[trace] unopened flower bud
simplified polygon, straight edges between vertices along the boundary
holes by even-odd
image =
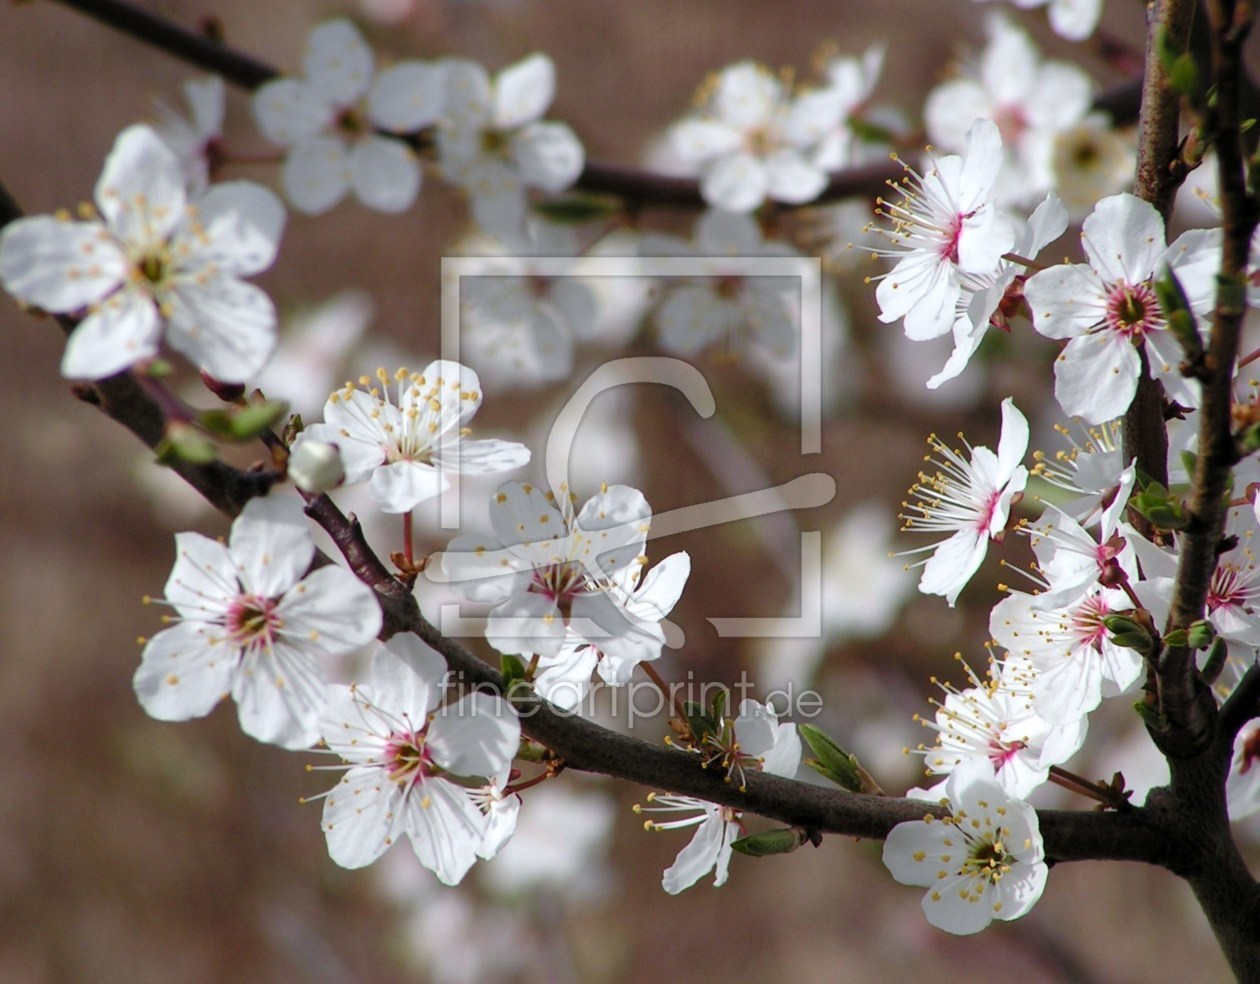
[[[303,440],[292,450],[288,463],[288,476],[299,489],[310,494],[320,494],[338,486],[344,481],[345,474],[340,453],[336,445],[316,440]]]

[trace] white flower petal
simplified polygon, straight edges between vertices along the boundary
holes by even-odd
[[[331,565],[312,572],[287,593],[277,610],[285,622],[286,632],[295,637],[295,642],[316,655],[334,656],[352,652],[375,638],[380,630],[382,619],[380,608],[373,591],[344,568]]]
[[[735,838],[738,828],[722,819],[717,807],[709,807],[709,813],[699,825],[690,842],[680,851],[672,865],[663,873],[662,886],[667,893],[675,895],[690,887],[715,867],[720,868],[714,886],[719,886],[724,883],[731,852],[730,843]]]
[[[282,182],[287,198],[297,210],[314,215],[328,211],[344,197],[352,179],[348,154],[344,143],[338,138],[328,136],[308,139],[294,148],[286,159],[282,171]]]
[[[165,600],[173,606],[181,617],[187,619],[213,620],[223,614],[231,597],[239,591],[235,566],[226,544],[194,532],[176,533],[176,560],[164,589]]]
[[[790,204],[802,204],[818,197],[827,185],[827,175],[798,152],[788,149],[782,149],[771,154],[765,161],[766,185],[766,194],[773,200]]]
[[[129,263],[120,247],[100,223],[73,223],[44,215],[15,220],[0,232],[0,284],[18,300],[54,313],[69,313],[99,300],[118,287],[128,276]]]
[[[182,169],[178,159],[151,127],[137,124],[121,131],[106,161],[95,191],[95,200],[111,231],[118,237],[134,247],[145,247],[165,241],[184,217],[184,208],[187,201]]]
[[[686,119],[674,125],[667,135],[671,146],[682,160],[695,164],[703,164],[711,159],[732,153],[742,146],[743,139],[739,130],[723,122],[705,119]]]
[[[196,258],[200,266],[214,264],[224,272],[240,276],[254,275],[270,267],[274,261],[285,224],[286,216],[283,204],[273,192],[253,182],[238,181],[215,184],[195,204],[198,228],[187,241],[196,244]]]
[[[331,105],[348,106],[367,93],[373,77],[374,65],[371,50],[356,27],[349,20],[337,19],[319,25],[311,32],[303,60],[303,69],[309,85]]]
[[[298,79],[283,78],[266,83],[255,92],[251,104],[255,120],[266,139],[281,146],[291,147],[316,137],[335,120],[336,108],[320,95],[318,91],[306,82]]]
[[[398,63],[378,75],[368,96],[368,114],[373,123],[384,129],[402,133],[415,132],[436,123],[441,117],[446,104],[447,71],[445,65],[411,60]]]
[[[1133,195],[1125,193],[1101,199],[1083,223],[1081,236],[1083,245],[1091,266],[1106,282],[1143,283],[1155,274],[1158,261],[1165,251],[1165,229],[1163,220],[1153,206]]]
[[[443,685],[447,671],[446,661],[414,633],[402,632],[395,635],[377,648],[372,658],[371,677],[374,690],[389,694],[389,707],[391,711],[405,717],[417,728],[421,727],[427,715],[440,705],[443,695]]]
[[[411,790],[405,810],[406,829],[415,852],[425,867],[433,871],[440,881],[448,885],[458,884],[474,863],[488,826],[488,819],[472,800],[467,790],[439,778],[424,781]]]
[[[314,557],[315,548],[300,499],[295,495],[278,492],[272,495],[251,499],[233,523],[229,535],[228,548],[245,591],[263,598],[277,598],[298,582],[308,569]]]
[[[1140,361],[1136,350],[1128,339],[1111,331],[1072,339],[1055,362],[1055,396],[1066,415],[1082,417],[1088,423],[1104,423],[1122,415],[1132,401],[1140,371]]]
[[[744,61],[726,68],[719,74],[712,101],[713,111],[720,120],[747,132],[760,127],[770,119],[782,100],[782,85],[765,67],[750,61]]]
[[[536,53],[503,70],[497,76],[495,82],[493,124],[496,128],[502,130],[514,129],[539,119],[554,99],[555,85],[555,66],[546,54]]]
[[[561,191],[571,186],[581,173],[585,162],[583,146],[567,124],[556,122],[540,122],[531,124],[512,136],[510,152],[523,184],[553,193]]]
[[[383,512],[398,514],[410,512],[417,504],[440,496],[450,485],[449,480],[431,465],[414,461],[399,461],[382,465],[375,469],[370,480],[370,488],[374,499]]]
[[[138,700],[149,715],[160,720],[183,721],[206,715],[229,694],[239,658],[239,651],[221,635],[215,640],[205,624],[185,621],[160,632],[147,643],[133,681]]]
[[[701,193],[706,202],[713,206],[734,212],[747,212],[760,206],[765,199],[768,186],[768,179],[764,163],[747,152],[739,152],[718,159],[707,168],[701,180]]]
[[[470,475],[499,473],[521,467],[528,463],[531,457],[530,449],[519,443],[495,439],[477,440],[462,439],[450,447],[440,449],[434,456],[434,460],[444,468]]]
[[[524,594],[511,597],[493,610],[486,623],[486,640],[500,653],[537,653],[544,657],[553,658],[557,655],[565,637],[565,623],[553,600],[538,594]]]
[[[313,656],[284,644],[278,644],[268,651],[252,651],[247,653],[233,681],[232,694],[237,703],[239,720],[243,732],[260,741],[291,749],[309,748],[319,740],[321,719],[326,705],[328,684],[323,673]]]
[[[381,780],[380,770],[373,768],[356,768],[349,771],[325,799],[322,823],[330,856],[335,863],[349,869],[361,868],[373,862],[390,847],[405,828],[401,808],[402,798],[395,783]]]
[[[276,345],[276,315],[273,303],[261,288],[226,275],[214,277],[204,283],[189,281],[179,284],[167,298],[170,309],[167,338],[170,345],[216,379],[226,382],[245,382],[259,372],[266,363]]]
[[[350,152],[349,167],[352,186],[357,198],[367,207],[386,213],[400,213],[411,207],[419,192],[422,180],[419,162],[413,150],[401,141],[381,136],[369,136],[359,141]]]
[[[102,302],[96,310],[81,322],[68,339],[61,364],[61,374],[68,379],[101,379],[128,368],[139,360],[149,358],[157,354],[161,328],[156,309],[151,299],[137,291],[119,290]]]
[[[431,726],[426,745],[436,763],[454,774],[473,777],[494,777],[509,764],[518,750],[520,735],[519,719],[506,700],[479,692],[468,695],[453,705],[447,705],[439,711]]]

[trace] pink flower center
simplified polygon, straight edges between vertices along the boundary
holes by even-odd
[[[988,756],[995,770],[999,771],[1014,758],[1021,751],[1028,746],[1024,741],[1007,742],[995,737],[990,739],[988,747]]]
[[[409,782],[429,777],[435,774],[436,768],[426,748],[424,730],[417,732],[392,732],[386,742],[384,754],[390,779],[396,782]]]
[[[969,217],[960,213],[953,218],[938,252],[941,258],[955,264],[959,263],[959,243],[965,219]]]
[[[543,595],[557,604],[562,610],[566,610],[576,596],[584,593],[586,581],[583,565],[575,560],[551,565],[544,568],[535,567],[529,591]]]
[[[248,595],[241,595],[234,600],[225,616],[225,625],[233,642],[243,648],[257,646],[270,649],[284,621],[276,612],[278,603],[276,599],[269,599]]]
[[[1222,564],[1214,571],[1210,584],[1208,595],[1206,600],[1209,612],[1213,612],[1222,607],[1245,607],[1248,599],[1246,579],[1241,571],[1233,565]]]
[[[1134,285],[1121,283],[1112,286],[1107,298],[1105,322],[1107,328],[1139,341],[1148,332],[1161,329],[1164,323],[1155,293],[1149,284],[1143,283]]]
[[[1092,647],[1096,652],[1101,652],[1102,641],[1106,638],[1106,627],[1103,623],[1103,617],[1110,613],[1110,608],[1102,596],[1094,596],[1087,599],[1070,613],[1070,631],[1079,647]]]
[[[1028,127],[1028,121],[1021,107],[1017,105],[998,106],[993,113],[993,121],[997,126],[1002,139],[1003,146],[1009,148],[1018,144]]]
[[[1242,763],[1239,770],[1239,774],[1246,774],[1260,755],[1260,730],[1255,730],[1244,740]]]

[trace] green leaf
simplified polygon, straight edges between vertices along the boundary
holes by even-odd
[[[282,401],[267,401],[243,407],[234,414],[231,429],[231,436],[240,441],[250,440],[277,426],[288,415],[289,405]]]
[[[198,423],[208,432],[225,439],[238,442],[249,441],[279,424],[288,413],[288,404],[280,401],[251,404],[240,407],[207,410],[198,414]]]
[[[158,444],[155,449],[158,461],[168,465],[177,459],[195,464],[207,464],[217,459],[217,449],[214,443],[195,427],[188,424],[174,423],[168,426],[166,435]]]
[[[732,850],[753,857],[760,857],[793,852],[803,844],[806,839],[803,831],[797,828],[777,828],[752,834],[736,840],[731,843]]]
[[[1208,648],[1215,640],[1215,630],[1211,623],[1205,619],[1196,621],[1189,626],[1187,633],[1187,643],[1191,648],[1199,650]]]
[[[865,786],[860,768],[855,757],[849,754],[822,730],[811,724],[800,723],[797,731],[817,757],[816,759],[806,759],[805,763],[832,782],[852,792],[863,792]]]
[[[534,210],[550,221],[560,224],[575,225],[617,214],[622,209],[619,200],[611,196],[599,195],[577,194],[535,203]]]

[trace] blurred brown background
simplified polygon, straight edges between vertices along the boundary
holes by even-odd
[[[131,437],[73,398],[58,374],[60,334],[0,300],[0,557],[0,982],[453,980],[471,953],[463,931],[415,927],[437,895],[427,871],[403,872],[393,882],[413,880],[420,910],[382,894],[380,873],[341,871],[326,858],[316,807],[296,802],[330,784],[303,772],[304,757],[258,745],[240,734],[230,707],[189,725],[160,724],[145,717],[129,689],[141,636],[158,630],[157,611],[140,606],[141,595],[160,593],[172,560],[172,530],[226,531],[215,516],[155,523],[140,483],[144,456]],[[920,891],[893,885],[879,862],[879,846],[836,839],[778,860],[736,859],[730,883],[715,891],[706,880],[676,899],[660,891],[659,877],[689,833],[645,835],[630,808],[647,790],[617,787],[609,871],[599,890],[575,902],[552,888],[490,898],[476,871],[460,892],[487,914],[480,947],[518,947],[499,969],[481,968],[472,979],[519,981],[823,981],[997,979],[1056,981],[1223,980],[1227,974],[1188,891],[1169,874],[1134,866],[1082,864],[1059,867],[1034,914],[968,941],[928,928],[918,909]],[[382,57],[465,55],[497,69],[537,49],[557,61],[558,95],[550,116],[572,123],[592,157],[629,163],[682,110],[705,73],[746,56],[803,70],[824,38],[853,55],[877,38],[890,44],[877,99],[913,114],[961,41],[980,42],[983,7],[963,0],[887,0],[881,3],[636,0],[418,0],[400,3],[397,23],[373,22],[352,2],[147,4],[187,26],[214,15],[231,43],[283,68],[296,68],[309,26],[334,14],[355,16]],[[37,0],[0,11],[0,179],[29,213],[87,201],[105,155],[121,127],[149,117],[155,94],[175,103],[190,69],[55,3]],[[437,261],[464,221],[461,203],[431,180],[413,211],[391,218],[345,204],[320,221],[292,216],[277,268],[260,279],[284,312],[353,285],[369,289],[380,307],[374,326],[417,361],[437,353]],[[938,599],[914,600],[887,641],[833,645],[817,682],[830,704],[826,723],[845,739],[899,747],[922,740],[909,715],[926,709],[929,672],[955,676],[949,655],[962,648],[979,664],[992,573],[977,578],[974,606],[949,613]],[[1019,386],[1031,417],[1041,376],[1020,368],[981,381],[982,409],[916,403],[894,391],[856,394],[827,426],[820,468],[836,476],[841,491],[831,507],[798,516],[803,529],[825,529],[859,500],[880,497],[891,512],[919,467],[925,432],[966,427],[975,444],[996,437],[985,406]],[[729,679],[753,663],[753,650],[715,638],[705,616],[792,613],[797,601],[759,545],[731,531],[692,535],[657,550],[690,549],[697,568],[676,618],[689,632],[689,647],[662,670]],[[636,409],[648,496],[658,510],[712,496],[714,477],[700,465],[680,469],[672,403],[649,393]],[[792,428],[772,419],[754,388],[745,443],[776,482],[800,473]],[[1141,746],[1118,747],[1129,726],[1124,715],[1096,726],[1088,772],[1137,771]],[[868,298],[853,309],[854,364],[876,378],[898,371],[882,353]],[[263,151],[242,93],[229,94],[228,144]],[[1106,30],[1140,44],[1141,6],[1107,10]],[[485,407],[480,433],[532,406],[525,395]],[[913,769],[887,753],[890,790],[914,782]],[[1066,52],[1036,15],[1022,20],[1051,51]],[[1117,81],[1088,47],[1085,58],[1102,85]],[[717,384],[720,397],[737,398],[745,381],[737,374]],[[235,171],[270,182],[266,168]]]

